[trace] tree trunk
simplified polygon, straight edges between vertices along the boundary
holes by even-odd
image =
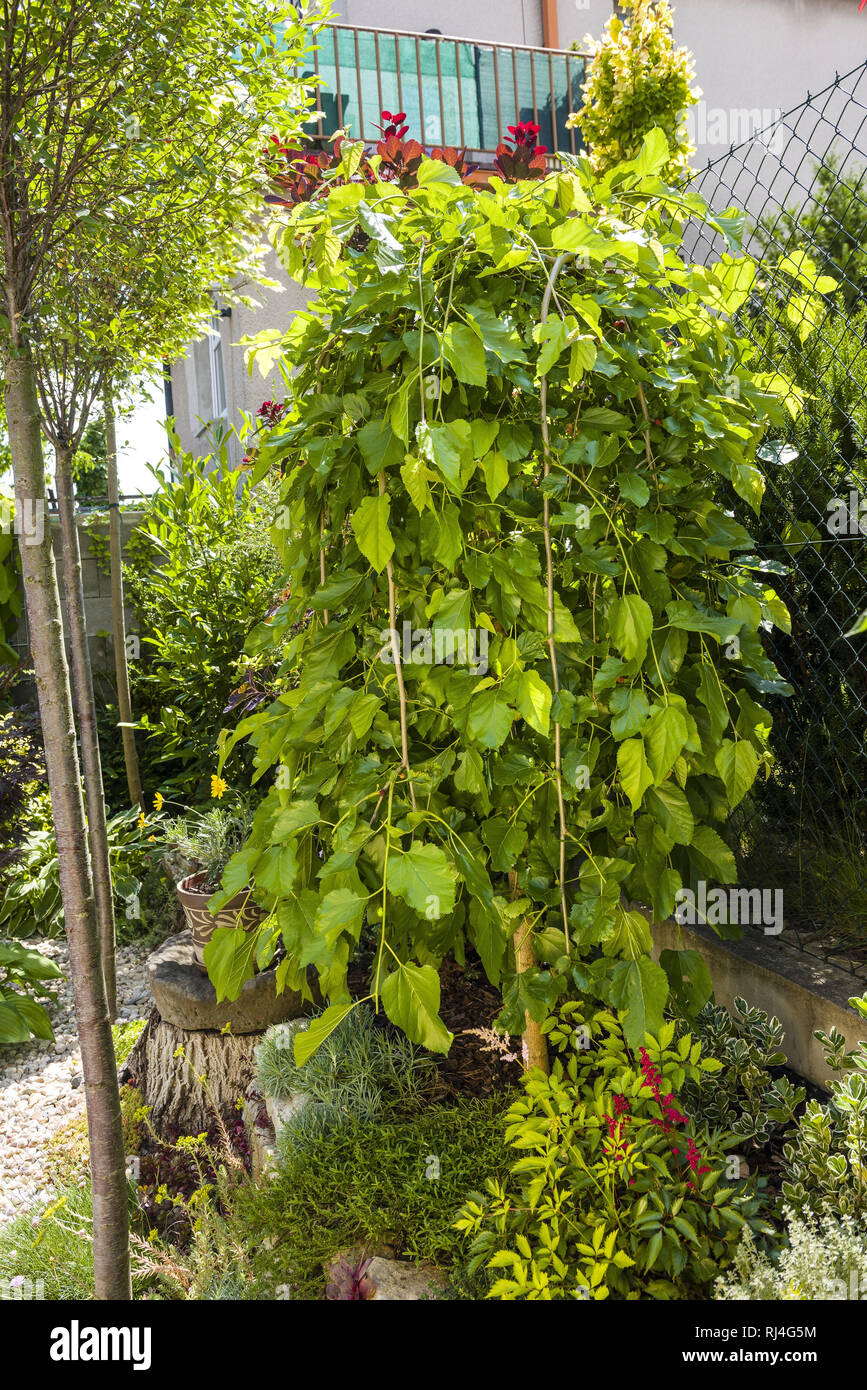
[[[261,1033],[235,1035],[209,1030],[188,1031],[164,1021],[154,1007],[144,1031],[138,1040],[121,1073],[121,1080],[131,1080],[141,1092],[144,1103],[150,1108],[149,1119],[158,1136],[172,1142],[180,1135],[205,1132],[214,1124],[217,1113],[228,1125],[239,1117],[238,1102],[243,1100],[254,1077],[254,1052],[262,1037]]]
[[[538,1067],[547,1074],[549,1070],[549,1061],[545,1036],[541,1030],[541,1025],[531,1017],[529,1011],[525,1011],[525,1023],[523,1035],[524,1059],[526,1067]],[[532,947],[532,928],[525,919],[513,935],[513,944],[517,973],[522,973],[536,964],[534,953]],[[512,899],[518,896],[518,877],[516,871],[511,871],[508,877]]]
[[[104,398],[104,413],[106,444],[109,510],[110,568],[113,638],[118,705],[128,789],[131,805],[142,804],[142,792],[134,729],[132,727],[132,710],[126,644],[126,625],[122,565],[122,544],[120,516],[115,417],[110,393],[106,391]]]
[[[93,1244],[96,1295],[101,1299],[131,1299],[127,1188],[122,1125],[113,1046],[100,959],[99,942],[72,705],[51,536],[45,513],[45,484],[34,368],[26,342],[6,351],[5,399],[18,517],[36,515],[41,521],[41,534],[27,535],[21,526],[19,537],[23,581],[57,848],[61,892],[68,942],[70,971],[81,1050],[87,1112],[93,1196]]]
[[[106,811],[91,666],[86,627],[86,617],[78,530],[76,525],[72,470],[72,452],[68,448],[56,450],[56,481],[60,519],[63,577],[73,685],[83,768],[89,842],[104,982],[110,1019],[117,1016],[116,981],[115,922]]]

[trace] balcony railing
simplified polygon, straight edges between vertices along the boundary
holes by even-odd
[[[410,135],[427,146],[446,145],[466,149],[470,155],[491,157],[508,126],[531,120],[540,126],[539,142],[547,147],[550,156],[582,150],[581,132],[566,127],[566,118],[581,106],[586,58],[580,53],[474,41],[436,35],[383,30],[335,24],[322,29],[312,63],[302,76],[316,75],[322,82],[318,98],[319,115],[307,128],[322,139],[345,127],[368,143],[379,139],[380,111],[405,112]]]

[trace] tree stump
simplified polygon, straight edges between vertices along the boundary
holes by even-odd
[[[208,1130],[215,1122],[217,1113],[225,1120],[230,1119],[254,1077],[253,1054],[262,1034],[226,1035],[211,1031],[187,1031],[165,1021],[153,1007],[145,1029],[127,1060],[122,1079],[130,1079],[142,1093],[143,1102],[150,1107],[150,1123],[162,1139],[172,1140],[183,1134],[197,1134]]]
[[[147,959],[148,979],[156,1002],[145,1027],[120,1074],[121,1082],[132,1081],[142,1093],[143,1103],[150,1107],[150,1122],[161,1139],[173,1140],[182,1134],[198,1134],[211,1128],[218,1114],[225,1120],[236,1118],[238,1102],[243,1099],[254,1077],[253,1053],[265,1029],[273,1023],[300,1015],[306,1008],[300,996],[292,991],[276,994],[275,971],[265,971],[246,983],[237,1002],[217,1004],[214,988],[195,960],[190,930],[169,939]]]

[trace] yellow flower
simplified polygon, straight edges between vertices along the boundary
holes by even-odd
[[[154,797],[154,809],[159,812],[162,808],[164,802],[164,798],[160,792],[157,792]]]
[[[141,813],[138,819],[137,823],[139,830],[144,830],[146,826],[146,818],[144,814],[145,813]]]
[[[227,789],[227,782],[214,773],[211,778],[211,795],[212,799],[221,799],[224,793]]]

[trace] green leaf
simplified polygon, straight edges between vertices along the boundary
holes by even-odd
[[[272,841],[280,842],[295,834],[320,823],[320,814],[317,802],[310,800],[299,800],[291,803],[279,811],[274,820],[270,834]]]
[[[404,248],[392,233],[391,228],[399,225],[396,219],[388,217],[379,212],[375,212],[362,200],[358,205],[358,218],[364,230],[371,239],[372,252],[376,265],[382,274],[397,274],[403,269],[405,262]]]
[[[401,963],[384,981],[382,987],[382,1001],[388,1018],[414,1042],[434,1052],[448,1053],[453,1037],[439,1017],[440,997],[440,984],[438,972],[430,965],[419,966],[409,963]]]
[[[630,1046],[636,1049],[643,1045],[647,1033],[656,1036],[663,1021],[663,1013],[669,990],[667,977],[662,967],[645,954],[636,959],[618,962],[611,971],[611,1002],[620,1012],[624,1033]]]
[[[7,1043],[11,1044],[30,1041],[30,1029],[22,1014],[17,1007],[15,1002],[7,1000],[0,1000],[0,1043]]]
[[[668,161],[670,152],[668,142],[662,130],[655,126],[645,135],[640,152],[634,161],[635,173],[641,177],[656,175],[662,171]]]
[[[715,758],[715,766],[725,786],[731,807],[738,805],[755,781],[759,765],[758,755],[753,745],[742,739],[736,742],[724,740],[717,751]]]
[[[218,1003],[225,999],[233,1002],[240,996],[244,983],[254,977],[259,934],[256,930],[246,931],[231,927],[218,927],[204,947],[204,961],[208,976],[216,991]]]
[[[409,495],[416,509],[420,514],[426,507],[433,511],[433,504],[429,484],[436,476],[422,459],[407,454],[403,465],[400,470],[403,481]]]
[[[507,872],[513,867],[517,858],[523,851],[527,841],[527,830],[522,826],[511,824],[504,816],[496,816],[485,821],[482,826],[482,838],[491,852],[491,867],[498,872]]]
[[[289,897],[299,870],[294,845],[288,844],[281,847],[272,845],[262,855],[255,867],[254,876],[256,884],[266,892],[278,897]]]
[[[714,990],[708,966],[699,952],[694,950],[676,950],[664,949],[659,956],[660,964],[666,973],[672,994],[688,1015],[695,1016],[709,1000]]]
[[[558,317],[536,325],[533,330],[533,340],[541,345],[537,366],[537,375],[546,376],[567,346],[570,332],[578,325],[573,318],[570,322]]]
[[[647,749],[648,761],[653,774],[653,780],[657,785],[664,781],[681,752],[687,740],[688,730],[685,716],[672,705],[657,708],[651,716],[644,730],[644,737]]]
[[[457,789],[472,794],[477,794],[485,790],[484,767],[481,754],[475,749],[469,748],[462,754],[454,774],[454,784]]]
[[[552,695],[550,688],[534,670],[521,672],[517,707],[522,716],[541,736],[547,736],[549,732]]]
[[[697,862],[698,867],[710,877],[715,877],[722,883],[733,883],[737,881],[737,872],[733,853],[717,832],[707,825],[697,825],[689,849],[690,858]]]
[[[487,748],[500,748],[509,734],[514,716],[513,712],[501,694],[496,689],[488,689],[472,697],[470,702],[467,729],[468,735],[473,741]]]
[[[617,764],[621,783],[634,811],[638,809],[648,788],[653,785],[653,776],[647,763],[644,744],[642,738],[633,738],[620,743],[617,752]]]
[[[311,1020],[306,1030],[296,1032],[294,1039],[294,1058],[297,1066],[303,1066],[353,1009],[356,1005],[351,1002],[346,1004],[338,1004],[330,1006],[319,1016]]]
[[[669,781],[647,791],[644,802],[645,808],[657,821],[666,835],[677,844],[690,845],[695,828],[693,815],[684,792],[673,782]]]
[[[632,594],[613,599],[608,611],[607,618],[609,631],[613,642],[624,659],[642,661],[646,652],[648,639],[653,629],[653,616],[651,608],[643,598],[636,594]]]
[[[443,335],[443,352],[459,381],[472,386],[485,386],[487,379],[484,346],[478,333],[474,328],[464,324],[449,324]]]
[[[481,465],[489,498],[494,501],[508,484],[509,480],[509,467],[507,459],[500,451],[492,451],[482,458]]]
[[[503,960],[509,935],[509,931],[496,909],[487,907],[476,898],[470,900],[469,917],[469,937],[482,962],[488,979],[495,986],[499,984]]]
[[[750,506],[755,513],[759,514],[765,487],[764,479],[758,468],[751,464],[743,463],[732,463],[731,470],[731,482],[735,490]]]
[[[378,711],[381,707],[381,700],[375,694],[359,691],[355,694],[349,715],[349,722],[356,739],[361,740],[368,732]]]
[[[357,941],[360,935],[367,903],[366,899],[345,888],[338,888],[327,893],[320,904],[315,923],[317,932],[321,933],[332,950],[335,946],[338,938],[345,931]]]
[[[457,561],[463,552],[464,539],[460,526],[459,509],[454,503],[446,502],[439,513],[435,513],[431,520],[435,532],[434,549],[435,558],[449,571],[454,573]]]
[[[611,734],[618,741],[640,732],[650,711],[649,703],[647,697],[642,689],[618,688],[612,693],[609,704],[613,716],[611,722]]]
[[[416,434],[420,450],[424,456],[434,463],[445,482],[455,494],[462,493],[468,476],[474,467],[471,426],[467,420],[456,420],[447,423],[429,425],[421,422],[417,427]]]
[[[387,884],[389,890],[404,899],[416,912],[430,920],[435,920],[450,913],[454,907],[456,890],[456,876],[443,850],[438,846],[427,843],[414,843],[408,852],[392,854],[389,858]]]
[[[389,529],[390,500],[387,493],[375,496],[370,495],[365,497],[353,515],[351,524],[361,552],[378,574],[385,568],[394,551],[394,542]]]

